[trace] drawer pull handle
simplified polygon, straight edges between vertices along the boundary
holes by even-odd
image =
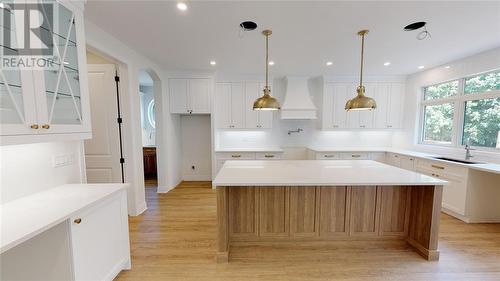
[[[232,158],[239,158],[242,156],[240,155],[231,155]]]
[[[336,156],[332,155],[324,155],[325,158],[333,158]]]
[[[33,124],[29,127],[32,129],[38,129],[39,127],[39,125],[37,124]]]
[[[49,124],[46,124],[42,125],[42,128],[45,129],[49,129],[50,127],[50,125]]]
[[[82,218],[78,218],[74,220],[74,223],[79,224],[80,224],[82,220],[80,219]]]
[[[435,165],[431,165],[432,167],[438,169],[442,169],[442,170],[446,168],[441,166]]]
[[[358,158],[362,156],[360,155],[359,155],[353,154],[352,157],[354,158]]]
[[[273,158],[276,156],[274,155],[265,155],[265,158]]]

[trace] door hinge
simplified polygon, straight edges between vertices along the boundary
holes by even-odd
[[[123,123],[123,121],[121,117],[119,117],[118,116],[117,121],[119,124]]]
[[[124,158],[120,158],[120,163],[123,163],[121,164],[125,163],[125,159]]]
[[[121,81],[120,80],[119,76],[115,76],[115,81],[117,82]]]

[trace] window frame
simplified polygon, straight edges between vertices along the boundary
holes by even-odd
[[[456,79],[452,79],[428,85],[421,87],[421,93],[419,107],[420,114],[418,144],[444,147],[459,148],[463,148],[466,146],[462,144],[463,132],[465,125],[465,104],[467,101],[488,99],[496,98],[500,98],[500,90],[495,90],[478,93],[465,93],[465,83],[466,79],[477,76],[496,72],[500,72],[500,69],[496,69],[471,75]],[[424,140],[425,111],[425,107],[435,105],[445,104],[447,103],[453,103],[454,107],[452,129],[451,143],[443,143],[435,141]],[[438,99],[425,100],[425,88],[454,81],[458,81],[458,90],[455,96]],[[492,152],[499,152],[499,150],[494,147],[472,146],[478,150]]]

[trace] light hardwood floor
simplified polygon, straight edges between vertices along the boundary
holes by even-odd
[[[500,224],[467,224],[443,214],[441,220],[439,246],[441,254],[439,262],[427,262],[407,245],[402,245],[398,248],[385,249],[380,246],[364,245],[364,248],[353,247],[349,244],[330,246],[309,244],[305,245],[271,246],[253,246],[239,247],[230,258],[230,264],[216,264],[214,259],[216,248],[216,193],[211,188],[211,182],[184,182],[174,190],[166,194],[157,194],[150,184],[146,190],[148,209],[143,215],[130,218],[130,227],[132,258],[132,270],[121,272],[116,280],[194,280],[198,281],[217,280],[351,280],[416,280],[420,281],[435,280],[500,280]]]

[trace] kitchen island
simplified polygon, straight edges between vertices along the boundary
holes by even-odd
[[[385,241],[390,240],[406,241],[410,245],[427,260],[439,260],[438,241],[439,217],[441,208],[442,188],[448,182],[417,173],[369,160],[354,161],[302,160],[279,160],[275,161],[227,161],[214,180],[217,191],[218,246],[216,258],[217,262],[228,262],[231,244],[243,244],[318,241],[329,243],[337,241],[348,241],[354,243]]]

